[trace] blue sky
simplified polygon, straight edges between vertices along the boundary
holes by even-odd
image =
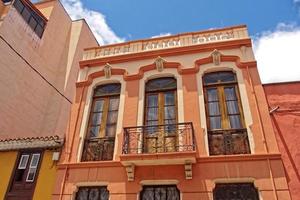
[[[253,46],[255,57],[258,63],[258,69],[263,83],[290,81],[300,81],[300,4],[300,0],[167,0],[61,0],[65,8],[73,19],[85,18],[98,41],[100,45],[123,42],[125,41],[179,33],[211,29],[244,24],[248,25],[249,33],[253,40]]]
[[[146,38],[163,33],[175,33],[195,31],[199,30],[229,26],[240,24],[247,24],[251,35],[257,34],[267,30],[272,30],[276,27],[278,23],[295,23],[299,22],[299,18],[297,4],[290,0],[184,0],[131,0],[82,0],[83,4],[89,9],[98,11],[106,16],[106,20],[109,25],[119,37],[129,40],[142,38]]]

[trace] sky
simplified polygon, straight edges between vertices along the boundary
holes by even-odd
[[[258,63],[258,69],[263,83],[290,81],[300,81],[300,0],[167,0],[70,0],[61,0],[67,11],[73,19],[85,18],[92,30],[100,45],[122,42],[126,41],[180,33],[218,28],[243,24],[246,24],[253,42],[253,47],[256,59]]]

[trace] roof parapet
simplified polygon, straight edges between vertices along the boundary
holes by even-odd
[[[247,28],[244,24],[240,26],[237,26],[220,29],[209,30],[196,32],[192,32],[174,35],[162,37],[146,39],[144,40],[138,40],[121,43],[90,48],[86,49],[83,56],[83,60],[89,60],[99,58],[121,55],[135,53],[171,48],[198,45],[217,42],[235,40],[249,38]]]

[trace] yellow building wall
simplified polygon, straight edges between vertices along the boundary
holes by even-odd
[[[4,199],[4,195],[5,196],[12,172],[13,171],[18,152],[0,152],[0,199]]]
[[[37,180],[36,187],[34,193],[33,200],[51,200],[52,198],[52,194],[55,181],[56,171],[56,165],[52,160],[52,156],[53,152],[51,151],[45,151],[43,157],[40,169]]]

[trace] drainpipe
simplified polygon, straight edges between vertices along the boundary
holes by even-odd
[[[265,132],[262,123],[262,119],[260,111],[258,106],[258,102],[256,94],[254,88],[251,75],[249,71],[249,67],[247,65],[246,69],[247,71],[247,75],[249,79],[249,81],[251,88],[251,92],[253,96],[255,101],[254,101],[257,114],[258,114],[258,117],[260,128],[262,135],[264,147],[267,154],[269,153],[269,149],[266,140]],[[268,166],[270,170],[270,177],[272,181],[273,194],[275,199],[276,200],[278,200],[278,196],[276,192],[275,183],[273,174],[271,166],[270,159],[268,158],[267,160]]]

